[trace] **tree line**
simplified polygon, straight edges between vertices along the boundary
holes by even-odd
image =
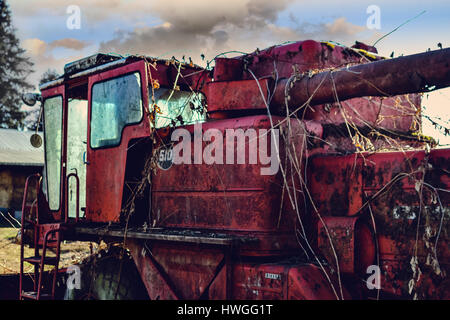
[[[16,35],[16,29],[14,28],[10,10],[6,0],[0,0],[0,128],[25,129],[23,128],[35,129],[39,110],[35,108],[27,112],[20,110],[23,104],[21,99],[22,93],[35,89],[35,87],[29,80],[30,74],[34,72],[33,67],[34,64],[20,45],[20,41]],[[55,70],[49,70],[41,76],[40,84],[54,79],[59,76]]]

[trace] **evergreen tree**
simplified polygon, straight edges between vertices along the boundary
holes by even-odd
[[[19,41],[15,34],[15,30],[12,24],[10,11],[6,0],[0,0],[0,127],[9,128],[18,128],[23,126],[23,122],[25,115],[20,109],[22,105],[21,96],[23,92],[35,88],[27,80],[28,75],[33,72],[31,68],[33,65],[29,58],[24,55],[25,50],[20,47]]]

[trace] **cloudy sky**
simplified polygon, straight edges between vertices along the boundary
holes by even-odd
[[[395,56],[423,52],[429,48],[436,49],[439,42],[445,47],[450,47],[450,2],[442,0],[435,1],[411,0],[406,1],[364,0],[358,1],[342,0],[338,1],[274,0],[229,0],[223,1],[207,0],[7,0],[10,6],[17,33],[29,55],[35,63],[35,72],[32,76],[33,83],[37,83],[42,73],[50,68],[62,73],[64,63],[98,52],[127,54],[140,53],[163,58],[190,56],[196,64],[202,64],[201,53],[209,60],[219,53],[233,50],[247,52],[288,41],[309,39],[320,40],[331,40],[350,46],[357,40],[370,44],[411,18],[417,17],[376,44],[379,53],[388,56],[394,51]],[[429,115],[438,116],[446,120],[450,119],[450,88],[432,93],[425,97],[424,104]],[[376,5],[380,10],[380,29],[367,28],[367,21],[373,13],[366,10],[371,5]],[[70,29],[67,25],[68,19],[73,22],[73,11],[67,11],[73,4],[80,9],[80,28]],[[425,132],[438,137],[442,143],[450,144],[450,138],[440,136],[427,127]]]

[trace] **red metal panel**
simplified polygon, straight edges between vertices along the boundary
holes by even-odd
[[[308,171],[311,175],[310,191],[313,197],[314,203],[320,213],[324,215],[332,215],[339,216],[352,215],[356,213],[363,203],[362,194],[362,183],[361,168],[358,164],[358,154],[353,154],[348,156],[337,156],[317,157],[312,160]]]
[[[319,42],[312,40],[306,40],[289,44],[271,47],[245,56],[239,57],[248,61],[247,66],[258,78],[265,77],[272,77],[274,73],[274,64],[276,67],[279,79],[284,78],[289,78],[293,73],[293,65],[301,73],[311,70],[342,66],[348,63],[358,63],[370,61],[364,55],[351,49]],[[248,73],[244,72],[243,79],[252,79],[252,76]]]
[[[323,273],[323,271],[316,266],[311,264],[306,264],[302,266],[295,267],[289,270],[288,291],[288,300],[326,300],[347,299],[351,298],[344,286],[342,289],[343,298],[340,293],[340,288],[335,278],[333,276],[331,282],[329,282]],[[328,269],[328,274],[331,274]],[[332,285],[334,289],[333,291]]]
[[[268,98],[268,83],[267,79],[258,80],[262,91],[262,95],[257,82],[254,80],[231,81],[219,82],[211,82],[207,84],[208,113],[213,113],[219,111],[244,110],[253,109],[267,109],[264,100]]]
[[[287,299],[287,275],[289,270],[289,266],[285,266],[278,264],[239,264],[234,268],[233,277],[233,299],[270,300]]]
[[[215,287],[224,289],[226,280],[224,276],[217,277],[216,270],[224,257],[224,252],[219,249],[210,249],[203,247],[180,245],[147,244],[147,249],[136,242],[131,245],[133,258],[136,262],[139,271],[148,290],[151,299],[199,299],[214,279]],[[223,291],[217,289],[213,291],[223,298]],[[210,298],[219,298],[213,296]]]
[[[375,263],[375,243],[372,235],[369,229],[362,221],[358,221],[359,217],[324,217],[318,224],[318,247],[321,253],[326,257],[327,261],[337,269],[334,253],[335,251],[338,258],[339,267],[339,271],[343,273],[358,274],[364,274],[368,266]],[[332,242],[333,246],[331,247],[330,238]]]
[[[224,256],[219,250],[214,250],[198,247],[176,246],[166,247],[154,245],[151,250],[153,255],[170,277],[171,280],[184,299],[198,299],[202,294],[215,275],[215,270]]]
[[[322,215],[344,216],[350,214],[357,214],[370,225],[373,217],[375,224],[380,265],[382,269],[382,288],[390,293],[408,296],[412,287],[411,292],[422,298],[441,298],[448,296],[446,279],[443,275],[449,272],[450,263],[448,225],[448,208],[450,201],[449,193],[450,187],[448,174],[450,151],[446,150],[432,150],[428,155],[423,151],[391,152],[355,155],[343,157],[321,157],[312,160],[311,173],[311,193]],[[350,210],[349,199],[357,199],[362,207]],[[356,177],[347,175],[350,168]]]
[[[151,252],[140,243],[131,241],[129,243],[132,255],[151,299],[199,299],[208,288],[208,299],[225,299],[227,289],[227,268],[231,268],[231,299],[255,299],[259,300],[288,299],[336,299],[331,286],[323,273],[317,266],[310,264],[280,263],[252,264],[233,261],[231,265],[225,264],[223,268],[217,269],[224,253],[221,249],[214,249],[198,248],[190,246],[178,246],[157,244],[151,245]],[[336,289],[340,292],[335,278],[332,282]],[[343,288],[344,297],[349,298],[347,291]],[[160,265],[161,269],[156,268],[154,260]]]
[[[317,266],[310,264],[295,264],[269,263],[267,264],[237,264],[234,270],[233,299],[258,300],[276,300],[280,299],[299,300],[333,300],[338,298],[333,292],[332,287],[321,270]],[[340,298],[340,291],[336,281],[332,280],[338,296]],[[349,298],[347,291],[343,288],[344,297]]]
[[[208,291],[209,295],[208,298],[212,300],[225,300],[227,297],[227,275],[230,273],[228,269],[233,267],[225,265],[220,271],[216,278],[211,285]],[[235,279],[231,279],[232,282]]]
[[[239,80],[242,78],[243,68],[244,64],[242,60],[238,59],[220,58],[215,58],[214,75],[214,81],[228,81]]]
[[[149,254],[143,246],[131,240],[128,243],[133,259],[140,274],[143,282],[147,290],[150,299],[155,300],[171,300],[178,299],[176,294],[166,280],[161,274],[156,267],[152,259],[147,255]]]
[[[169,227],[203,228],[221,230],[225,229],[230,232],[250,233],[260,239],[260,244],[256,247],[246,248],[251,251],[257,251],[261,254],[271,252],[281,252],[288,249],[299,249],[295,235],[295,223],[297,216],[290,203],[287,194],[281,202],[283,179],[281,169],[274,175],[261,175],[261,164],[249,164],[249,153],[247,149],[245,164],[187,164],[173,165],[167,170],[156,169],[152,181],[152,206],[153,220],[156,226]],[[270,129],[270,122],[268,116],[255,116],[217,121],[203,124],[202,131],[214,128],[223,132],[227,129]],[[305,133],[305,128],[300,122],[293,120],[291,122],[293,147],[301,165],[307,156],[302,137]],[[285,147],[280,136],[280,152],[281,162],[284,166],[284,155]],[[311,130],[319,130],[316,135],[320,135],[320,128],[313,124],[308,124],[307,128]],[[291,168],[285,168],[285,172],[291,187]],[[300,190],[297,173],[293,172],[297,190]],[[193,135],[193,126],[185,127]],[[303,215],[302,204],[301,200],[299,214]],[[280,121],[284,118],[274,117],[274,122]],[[224,143],[224,158],[226,151],[226,143]],[[282,127],[288,125],[284,123]]]

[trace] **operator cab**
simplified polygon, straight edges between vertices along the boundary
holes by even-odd
[[[170,126],[176,126],[205,120],[206,114],[204,110],[205,100],[202,94],[192,89],[200,84],[199,80],[204,70],[199,67],[185,64],[172,60],[156,60],[152,58],[131,56],[125,57],[102,54],[98,54],[66,64],[64,68],[64,76],[40,86],[43,111],[45,160],[45,192],[49,210],[55,219],[62,218],[67,214],[70,219],[85,218],[89,221],[98,222],[118,222],[120,217],[128,149],[132,141],[149,138],[153,130]],[[93,192],[86,194],[87,186]]]

